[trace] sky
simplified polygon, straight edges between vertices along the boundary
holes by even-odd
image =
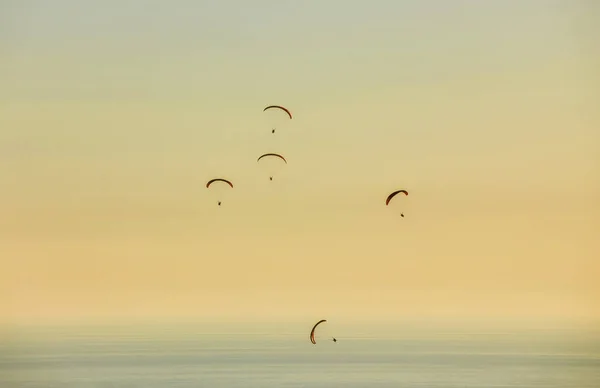
[[[0,0],[0,321],[9,323],[115,319],[310,319],[325,316],[331,319],[535,319],[594,320],[600,318],[600,240],[600,115],[597,106],[600,95],[600,7],[593,1],[341,1],[105,1],[101,2]],[[281,152],[289,162],[271,182],[255,160],[265,152]],[[272,133],[264,107],[275,103],[288,107],[295,117]],[[215,176],[230,179],[235,187],[224,194],[222,207],[205,183]],[[385,196],[396,188],[410,191],[386,208]]]

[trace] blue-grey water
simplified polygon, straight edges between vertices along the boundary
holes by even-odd
[[[0,388],[100,388],[235,387],[407,387],[497,387],[600,388],[600,343],[598,334],[577,330],[547,330],[535,329],[506,331],[496,330],[422,329],[394,327],[378,328],[375,324],[340,327],[330,326],[323,335],[335,335],[339,341],[335,343],[319,335],[315,346],[309,342],[305,324],[250,325],[201,325],[85,327],[51,327],[3,328],[0,340]]]

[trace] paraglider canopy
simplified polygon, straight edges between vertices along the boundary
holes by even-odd
[[[321,323],[328,322],[324,319],[323,319],[319,321],[313,326],[313,327],[310,333],[310,337],[309,337],[312,344],[316,344],[315,335],[315,330]]]
[[[397,194],[402,193],[408,196],[408,192],[405,190],[397,190],[388,195],[388,196],[386,199],[386,207],[390,202]]]
[[[287,164],[287,161],[282,155],[274,153],[268,153],[261,155],[257,160],[257,162],[261,160],[262,158],[271,156],[279,158],[282,160]]]
[[[206,188],[209,188],[213,183],[218,182],[222,182],[226,183],[232,188],[234,187],[232,183],[228,180],[220,178],[210,179],[206,184]]]
[[[272,105],[265,107],[263,110],[263,112],[268,110],[271,109],[279,109],[284,111],[289,117],[289,119],[292,119],[292,115],[290,111],[286,108],[282,106],[278,105]]]

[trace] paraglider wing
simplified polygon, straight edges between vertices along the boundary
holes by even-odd
[[[322,319],[314,325],[310,333],[310,340],[313,344],[317,344],[316,343],[314,336],[315,330],[319,324],[323,323],[324,322],[328,322],[324,319]]]
[[[287,164],[287,161],[282,155],[273,153],[268,153],[261,155],[257,160],[257,162],[261,160],[263,157],[272,156],[277,157],[281,159]]]
[[[397,194],[402,193],[408,196],[408,192],[405,190],[397,190],[390,194],[389,195],[386,200],[386,206],[388,205],[392,198],[394,198]]]
[[[292,119],[292,115],[290,111],[284,107],[283,106],[275,105],[270,105],[263,109],[263,111],[265,111],[269,109],[274,109],[272,108],[280,109],[284,111],[288,114],[289,118]]]
[[[212,183],[220,181],[220,182],[224,182],[228,184],[231,188],[233,188],[233,184],[229,181],[225,179],[220,178],[216,178],[208,181],[206,185],[206,188],[209,188]]]

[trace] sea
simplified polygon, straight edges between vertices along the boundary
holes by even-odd
[[[405,387],[481,388],[489,387],[600,388],[600,334],[594,329],[563,329],[540,327],[514,329],[430,326],[367,323],[342,326],[331,324],[316,336],[316,345],[309,341],[309,332],[313,322],[288,323],[213,323],[102,325],[4,326],[0,331],[0,388],[172,388],[295,387],[357,387],[372,388]]]

